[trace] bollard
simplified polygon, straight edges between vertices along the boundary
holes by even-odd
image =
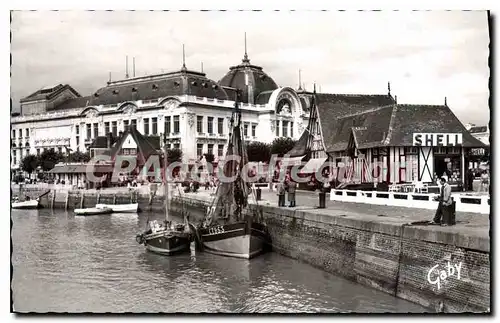
[[[325,208],[326,206],[326,193],[324,192],[320,192],[319,195],[319,207],[317,208]]]
[[[262,192],[260,187],[257,187],[256,192],[256,200],[259,201],[261,200],[261,196]]]

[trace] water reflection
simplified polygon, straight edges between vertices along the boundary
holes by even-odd
[[[115,214],[103,216],[75,217],[72,212],[30,211],[12,211],[13,226],[12,230],[14,275],[12,283],[14,306],[17,311],[96,312],[312,312],[360,311],[365,312],[409,312],[422,311],[421,307],[381,292],[358,285],[294,260],[271,252],[251,260],[227,258],[200,252],[185,253],[174,257],[167,257],[147,252],[144,247],[136,243],[135,235],[145,228],[148,214]],[[164,214],[149,214],[150,219],[162,220]]]

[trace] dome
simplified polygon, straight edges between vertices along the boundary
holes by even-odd
[[[230,67],[229,72],[217,83],[223,87],[229,87],[239,89],[242,91],[242,95],[241,102],[254,104],[257,98],[262,92],[271,91],[278,89],[276,82],[263,71],[262,67],[250,64],[250,61],[246,53],[240,65]]]

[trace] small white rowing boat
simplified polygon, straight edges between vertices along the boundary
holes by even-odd
[[[11,205],[12,209],[35,209],[39,208],[39,200],[37,199],[33,199],[35,200],[29,200],[20,202],[18,201],[13,201]]]
[[[87,216],[94,215],[99,215],[110,214],[114,211],[112,209],[108,208],[85,208],[83,209],[75,209],[74,211],[75,215]]]
[[[138,203],[132,203],[130,204],[115,204],[117,205],[109,204],[98,204],[94,207],[101,209],[102,208],[108,208],[112,210],[113,212],[118,213],[137,213],[138,211]]]

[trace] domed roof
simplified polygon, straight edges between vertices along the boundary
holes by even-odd
[[[228,96],[225,90],[214,81],[207,78],[206,74],[187,70],[184,66],[180,71],[141,77],[109,82],[107,86],[96,91],[92,98],[91,103],[93,105],[122,103],[126,101],[145,100],[154,99],[169,96],[192,95],[196,96],[223,100],[227,100]]]
[[[242,95],[241,102],[250,103],[254,104],[259,94],[263,92],[276,90],[278,86],[274,80],[263,71],[262,67],[250,64],[250,61],[246,52],[240,65],[230,67],[229,72],[217,83],[221,86],[239,89],[242,91]]]

